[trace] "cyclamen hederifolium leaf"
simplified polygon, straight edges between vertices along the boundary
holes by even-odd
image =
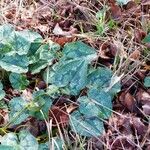
[[[82,42],[78,41],[79,42],[74,42],[66,44],[62,50],[63,56],[59,62],[55,64],[51,69],[50,67],[49,82],[50,83],[59,87],[62,88],[62,87],[66,89],[67,93],[68,93],[69,90],[69,94],[74,95],[78,95],[81,90],[86,86],[87,82],[87,78],[88,64],[90,64],[91,61],[96,59],[97,57],[96,50],[91,47],[87,45]]]
[[[19,146],[17,146],[18,144],[18,139],[15,133],[8,133],[4,135],[1,140],[1,145],[10,146],[14,148],[14,150]],[[16,147],[16,148],[15,149],[15,147]]]
[[[112,97],[121,90],[121,88],[120,81],[117,81],[117,83],[116,83],[112,85],[111,86],[112,80],[116,79],[115,78],[115,76],[113,76],[112,71],[110,69],[101,67],[102,68],[98,68],[94,70],[90,73],[89,72],[88,79],[88,87],[91,88],[98,88],[96,89],[107,91],[108,87],[109,89],[109,91],[108,91],[112,96]],[[112,81],[114,82],[116,81],[114,81]]]
[[[38,150],[39,145],[38,144],[37,140],[36,139],[30,132],[26,130],[22,130],[21,132],[20,130],[19,137],[19,142],[20,140],[19,145],[21,150]]]
[[[33,105],[29,107],[29,113],[30,115],[35,117],[41,120],[45,119],[46,118],[47,120],[48,116],[48,112],[52,104],[52,100],[49,95],[42,90],[41,91],[37,91],[33,93]]]
[[[96,89],[90,89],[88,92],[88,98],[92,101],[91,103],[93,104],[93,108],[95,105],[95,108],[97,111],[96,110],[94,114],[96,115],[97,114],[100,118],[104,118],[105,119],[109,118],[112,112],[112,99],[110,95],[110,94],[107,93],[101,90],[100,91]],[[97,106],[100,109],[96,109]],[[88,115],[90,113],[87,113],[87,117]],[[90,111],[89,109],[88,112]],[[86,104],[85,102],[84,104]],[[87,108],[88,110],[88,107]]]
[[[98,118],[94,116],[95,117],[86,117],[82,115],[79,111],[77,111],[73,112],[70,116],[69,125],[70,123],[71,129],[71,130],[83,136],[91,137],[96,136],[94,137],[99,136],[103,133],[104,129],[103,122]]]
[[[144,82],[144,86],[149,88],[150,86],[150,76],[146,77],[145,76]]]
[[[79,108],[80,114],[81,112],[84,116],[88,117],[95,116],[106,119],[110,117],[111,113],[112,106],[111,97],[109,94],[103,91],[98,91],[94,89],[93,89],[89,91],[88,96],[89,97],[85,96],[81,97],[76,101],[78,101],[80,105],[79,104]]]
[[[65,45],[62,52],[63,52],[63,58],[68,59],[72,59],[79,58],[83,60],[88,60],[88,63],[92,62],[91,61],[96,59],[97,58],[97,54],[95,49],[80,41],[76,41],[78,42],[73,42],[65,44]]]
[[[27,109],[27,106],[28,104],[23,98],[19,97],[15,97],[17,98],[13,98],[9,103],[10,112],[9,113],[10,121],[13,120],[11,123],[11,124],[15,125],[19,124],[29,117],[29,113]]]
[[[52,64],[52,60],[53,61],[55,57],[52,51],[49,50],[49,44],[43,44],[45,45],[41,45],[34,55],[28,58],[30,58],[30,64],[31,64],[29,69],[32,73],[33,74],[37,73],[39,72],[47,66]]]
[[[1,145],[6,146],[11,146],[12,148],[12,150],[38,150],[38,143],[36,139],[30,132],[26,130],[22,130],[18,135],[18,136],[14,133],[8,133],[2,137],[1,144]]]
[[[13,88],[15,89],[22,90],[26,89],[26,88],[29,84],[29,82],[26,77],[27,76],[15,73],[11,73],[9,77],[9,79]]]
[[[3,24],[5,25],[0,26],[0,54],[4,54],[10,52],[12,50],[12,46],[10,44],[11,41],[13,41],[14,35],[14,30],[13,26],[8,24]]]
[[[42,38],[38,33],[27,30],[23,30],[25,31],[15,31],[15,35],[13,40],[11,44],[14,51],[16,53],[20,55],[26,55],[28,52],[30,48],[32,43],[33,43],[38,39],[42,40]]]
[[[1,145],[0,145],[0,150],[14,150],[16,149],[11,146]]]
[[[1,67],[7,71],[9,71],[17,73],[26,73],[28,71],[28,67],[29,63],[28,59],[26,55],[21,55],[21,56],[17,54],[15,55],[7,56],[9,55],[4,56],[1,60],[0,58],[0,67]]]
[[[0,100],[2,100],[5,96],[5,91],[3,89],[3,85],[1,81],[0,82]]]
[[[72,95],[78,95],[80,91],[81,90],[85,87],[87,78],[87,69],[88,65],[86,61],[79,59],[73,59],[75,60],[70,60],[62,62],[63,63],[58,64],[55,69],[55,73],[53,75],[51,79],[51,83],[59,87],[65,87],[69,88],[71,96]]]

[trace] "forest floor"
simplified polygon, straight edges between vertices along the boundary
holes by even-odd
[[[9,23],[14,25],[17,30],[29,29],[37,32],[42,35],[45,41],[49,39],[63,47],[66,43],[80,40],[96,49],[99,57],[98,61],[102,66],[106,66],[112,70],[116,74],[122,78],[120,79],[121,85],[121,91],[117,94],[113,100],[113,115],[104,123],[105,131],[99,138],[82,139],[82,149],[103,150],[101,149],[122,150],[144,150],[150,150],[150,88],[144,85],[144,79],[150,75],[150,35],[147,43],[142,40],[150,34],[150,0],[78,0],[0,0],[0,23],[2,24]],[[44,122],[40,122],[32,118],[32,119],[25,124],[25,126],[31,125],[30,131],[38,137],[41,131],[45,130],[46,126]],[[61,116],[68,118],[63,113],[63,109],[60,105],[53,109],[53,112],[59,123]],[[43,79],[38,76],[33,77],[37,79],[36,88],[41,89],[46,86]],[[14,96],[18,95],[18,91],[14,90],[11,87],[7,89],[6,93]],[[0,109],[1,115],[8,117],[4,109]],[[81,149],[77,144],[73,149]],[[1,119],[1,122],[4,122],[8,119]],[[9,131],[17,130],[15,127]],[[117,60],[118,56],[120,60],[118,64]],[[30,91],[29,87],[25,94]]]

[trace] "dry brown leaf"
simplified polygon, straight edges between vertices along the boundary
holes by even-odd
[[[123,106],[124,105],[128,110],[132,111],[130,112],[136,111],[136,100],[135,99],[130,93],[122,92],[119,97],[119,100]]]
[[[129,58],[134,61],[137,60],[141,59],[140,58],[141,52],[138,50],[133,51],[130,55]]]
[[[140,118],[134,117],[132,119],[132,124],[134,128],[137,132],[138,135],[144,135],[146,133],[147,129],[147,127],[142,123],[144,122],[141,122]]]
[[[62,106],[64,107],[61,107],[53,106],[50,111],[50,118],[54,119],[52,120],[52,124],[53,126],[57,126],[60,125],[62,127],[66,127],[64,126],[68,125],[69,117],[67,112],[66,107]]]

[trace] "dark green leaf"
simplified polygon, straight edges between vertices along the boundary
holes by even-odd
[[[38,143],[36,139],[30,132],[26,130],[21,130],[17,138],[17,135],[14,133],[8,133],[2,137],[1,144],[3,146],[10,146],[13,148],[10,150],[38,150]]]
[[[100,91],[96,89],[90,89],[88,93],[88,97],[92,102],[91,101],[92,105],[94,102],[94,105],[96,105],[95,109],[97,106],[97,110],[100,110],[97,112],[99,116],[100,117],[105,119],[109,118],[112,112],[112,100],[111,96],[107,93],[101,90],[102,91]],[[89,114],[88,111],[87,114]],[[96,112],[94,113],[96,114]],[[91,108],[92,110],[92,107]]]
[[[69,43],[68,43],[64,46],[63,51],[64,56],[62,56],[66,59],[72,59],[79,58],[83,60],[88,60],[90,63],[93,59],[94,61],[97,57],[96,51],[95,49],[80,41],[75,42]]]
[[[112,71],[111,70],[107,68],[101,68],[103,67],[99,68],[98,68],[91,72],[88,76],[88,87],[91,88],[96,88],[100,90],[105,90],[109,92],[113,96],[118,92],[120,91],[121,86],[119,81],[118,80],[115,84],[115,78],[116,76],[113,77]],[[114,81],[114,85],[113,83]]]
[[[51,80],[53,81],[51,83],[59,87],[63,87],[67,86],[69,88],[70,92],[70,94],[75,95],[79,94],[80,90],[81,90],[85,87],[86,83],[87,75],[87,65],[86,61],[79,59],[76,59],[72,60],[66,61],[61,64],[57,65],[55,69],[55,74],[52,76]]]
[[[9,71],[17,73],[26,73],[28,70],[28,64],[29,62],[27,56],[23,55],[21,56],[17,54],[15,55],[7,56],[7,55],[0,60],[0,66],[7,71]]]
[[[15,73],[11,73],[9,77],[9,79],[13,88],[15,89],[22,90],[26,89],[26,88],[29,84],[29,82],[26,77],[27,76]]]
[[[52,101],[49,95],[48,95],[43,91],[42,90],[40,91],[34,92],[33,97],[33,104],[34,105],[30,106],[29,111],[30,115],[42,120],[46,118],[46,120],[48,116],[48,112],[52,104]]]
[[[70,124],[72,131],[74,131],[76,133],[80,134],[80,135],[89,137],[96,136],[100,136],[102,133],[104,129],[103,122],[96,117],[87,117],[83,116],[77,111],[75,112],[73,112],[70,117]]]
[[[38,150],[39,145],[38,144],[37,140],[36,139],[30,132],[26,130],[22,130],[21,132],[20,130],[19,137],[19,142],[20,140],[19,145],[21,150]]]
[[[28,103],[23,99],[20,97],[15,97],[17,98],[13,98],[9,103],[10,112],[9,115],[11,120],[13,120],[12,123],[13,124],[19,124],[26,119],[27,119],[27,118],[29,115],[27,109],[27,107],[26,109]]]

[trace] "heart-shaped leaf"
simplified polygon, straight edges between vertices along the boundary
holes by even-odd
[[[4,146],[11,146],[12,150],[38,150],[38,143],[35,137],[31,134],[30,133],[30,132],[26,130],[22,130],[18,135],[18,136],[14,133],[9,133],[3,136],[1,141],[1,145]]]
[[[28,103],[23,99],[20,97],[15,97],[17,98],[13,98],[9,103],[9,105],[10,111],[9,116],[11,120],[12,124],[17,125],[15,124],[19,124],[30,116],[29,115],[27,108]]]
[[[9,77],[9,79],[13,88],[15,89],[22,90],[26,89],[26,88],[29,84],[29,82],[26,77],[27,76],[15,73],[11,73]]]
[[[26,73],[28,71],[28,67],[29,63],[27,56],[23,55],[19,56],[21,55],[16,54],[16,55],[7,56],[9,55],[4,56],[1,60],[0,58],[0,66],[4,69],[8,71],[14,72],[17,73]]]
[[[77,111],[76,111],[72,113],[70,117],[70,124],[72,131],[74,131],[76,133],[80,134],[80,135],[89,137],[96,136],[96,137],[101,135],[102,134],[104,129],[103,122],[96,117],[86,117],[82,115],[82,114]]]
[[[33,105],[32,105],[27,109],[29,109],[29,113],[30,115],[42,120],[46,118],[47,120],[48,116],[48,112],[52,104],[52,100],[51,100],[50,96],[43,91],[42,90],[40,91],[34,92],[33,95]]]
[[[110,69],[101,67],[101,68],[94,69],[90,74],[89,72],[88,79],[88,87],[91,88],[96,88],[100,90],[105,90],[107,91],[113,96],[120,91],[120,88],[121,86],[119,81],[115,82],[117,83],[114,82],[115,78],[113,75],[111,70]],[[112,79],[114,83],[113,85],[112,83]]]

